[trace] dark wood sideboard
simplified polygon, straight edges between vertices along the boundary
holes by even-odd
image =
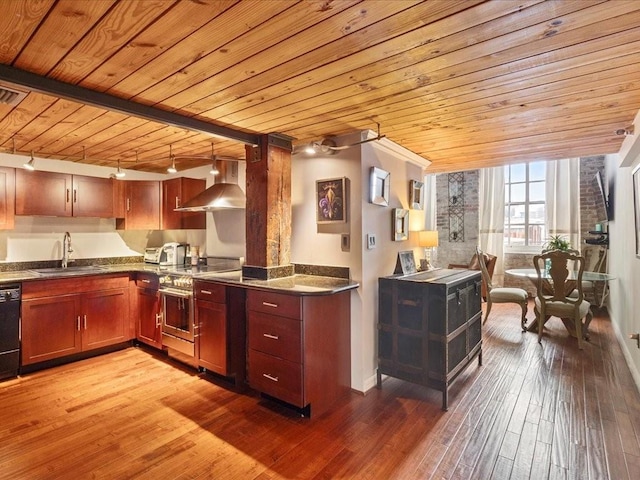
[[[448,410],[448,389],[457,376],[478,356],[479,365],[482,365],[481,302],[481,275],[479,271],[440,269],[408,275],[379,278],[378,343],[377,385],[381,389],[382,375],[388,375],[442,391],[442,410]]]

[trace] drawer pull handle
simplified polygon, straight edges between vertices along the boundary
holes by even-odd
[[[263,300],[262,305],[265,306],[276,308],[278,307],[278,304],[268,302],[264,302]]]
[[[77,317],[77,330],[80,331],[81,329],[81,317],[79,314]]]
[[[263,336],[267,338],[272,339],[279,340],[279,337],[280,336],[267,333],[263,333]]]
[[[270,375],[270,374],[263,373],[263,377],[264,377],[275,382],[279,382],[278,377]]]
[[[212,293],[213,292],[206,290],[202,290],[201,288],[200,292],[203,294],[211,295]]]
[[[145,283],[150,283],[152,282],[148,279],[142,279],[142,282]]]
[[[87,315],[85,315],[83,316],[84,322],[84,328],[86,331],[87,327]]]

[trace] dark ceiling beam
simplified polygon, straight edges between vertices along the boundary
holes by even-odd
[[[254,146],[259,144],[260,135],[240,131],[230,128],[213,124],[149,106],[85,88],[38,75],[6,65],[0,65],[0,83],[20,89],[20,88],[93,106],[152,121],[193,131],[212,135]]]

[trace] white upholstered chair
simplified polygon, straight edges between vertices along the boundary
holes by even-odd
[[[500,287],[493,287],[491,278],[487,270],[485,259],[485,254],[477,247],[477,257],[480,264],[483,279],[487,287],[487,292],[486,301],[487,305],[483,325],[487,320],[493,303],[515,303],[520,305],[522,313],[521,316],[521,329],[526,332],[526,317],[528,302],[528,294],[525,290],[520,288]]]

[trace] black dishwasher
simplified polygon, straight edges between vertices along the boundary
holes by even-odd
[[[13,284],[0,286],[0,380],[17,376],[19,371],[20,357],[20,308],[21,290],[19,284]]]

